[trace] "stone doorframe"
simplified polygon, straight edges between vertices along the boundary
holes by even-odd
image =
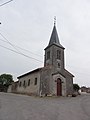
[[[56,87],[57,91],[57,96],[62,96],[62,81],[59,77],[57,80],[57,89]]]

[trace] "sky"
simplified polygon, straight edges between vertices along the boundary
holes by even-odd
[[[17,77],[23,74],[35,69],[43,66],[44,56],[44,48],[48,45],[51,34],[53,27],[54,20],[54,16],[56,16],[56,26],[60,42],[65,48],[65,65],[66,69],[70,71],[75,77],[74,78],[74,83],[76,83],[80,85],[81,86],[85,86],[90,87],[90,0],[37,0],[14,0],[0,7],[0,22],[3,24],[0,24],[0,74],[6,73],[14,75],[13,76],[14,80],[17,80]],[[7,1],[9,0],[0,0],[0,5]]]

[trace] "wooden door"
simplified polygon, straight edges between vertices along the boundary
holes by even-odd
[[[57,80],[57,96],[61,96],[62,94],[62,86],[61,79],[59,77]]]

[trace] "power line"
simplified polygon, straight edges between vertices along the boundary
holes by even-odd
[[[15,46],[15,45],[13,45],[1,32],[0,34],[6,41],[3,41],[9,43],[15,50],[8,48],[8,47],[4,47],[4,46],[0,45],[2,47],[22,55],[28,58],[33,59],[39,62],[43,62],[35,58],[31,57],[19,51]],[[16,50],[16,51],[15,51]]]
[[[6,2],[4,2],[4,3],[0,5],[0,7],[11,2],[12,1],[14,0],[10,0]]]
[[[13,47],[15,48],[13,49],[16,49],[14,45],[5,37],[1,32],[0,34],[2,37]]]
[[[18,51],[18,53],[24,54],[26,56],[28,55],[26,55],[20,51],[16,48],[16,46],[9,41],[1,32],[0,34],[6,41],[8,43],[17,51]],[[4,40],[4,42],[5,42],[5,41]],[[20,47],[19,46],[19,48],[20,48]],[[22,47],[22,49],[23,49],[23,48]]]
[[[31,57],[19,51],[18,49],[15,47],[15,45],[12,44],[10,41],[1,33],[0,34],[6,40],[7,43],[9,43],[15,50],[5,47],[4,46],[0,45],[2,47],[12,51],[15,52],[24,56],[34,60],[33,59],[39,62],[43,62],[35,58]],[[16,50],[16,51],[15,51]]]
[[[43,62],[39,60],[29,56],[22,53],[20,53],[14,50],[4,46],[0,45],[0,47],[4,48],[11,51],[24,56],[25,57],[30,58],[28,59],[32,59],[41,63]],[[80,75],[82,76],[82,75],[86,76],[85,75],[89,77],[90,77],[90,75],[88,74],[86,74],[81,72],[73,71]]]
[[[9,41],[1,32],[0,34],[11,46],[17,51],[19,52],[17,53],[22,53]]]
[[[24,56],[25,57],[30,58],[28,59],[32,59],[41,63],[43,62],[39,60],[29,56],[22,53],[20,53],[14,50],[4,46],[0,45],[0,47],[4,48],[11,51]],[[73,71],[75,72],[82,76],[82,75],[86,75],[86,76],[90,77],[90,75],[88,74],[86,74],[81,72]]]
[[[29,56],[19,52],[9,48],[2,45],[0,45],[0,47],[2,47],[11,51],[24,56],[28,58],[33,59],[37,61],[42,63],[43,62],[39,60]]]
[[[9,48],[2,45],[0,45],[2,47],[6,49],[7,49],[13,52],[14,52],[21,55],[23,55],[24,57],[27,57],[27,58],[33,59],[39,62],[43,62],[37,59],[34,58],[27,55],[26,54],[22,53],[20,51],[15,51],[15,50]],[[13,44],[8,39],[6,39],[6,37],[5,37],[0,33],[1,36],[4,38],[5,40],[2,39],[0,39],[1,41],[4,41],[4,42],[8,43],[12,46],[17,50],[15,47],[21,48],[19,48],[25,50],[25,51],[30,51],[25,49],[24,49],[18,46],[16,46]],[[82,75],[83,74],[83,75],[90,76],[89,74],[86,74],[81,72],[73,71],[77,73],[80,75],[81,74]],[[7,40],[7,41],[6,40]]]
[[[14,46],[18,48],[27,52],[35,55],[38,56],[43,57],[41,55],[34,53],[29,50],[23,48],[13,44]],[[0,40],[7,43],[8,43],[8,41],[1,39]]]
[[[43,57],[41,55],[34,53],[28,50],[15,45],[16,47],[28,52],[37,56]]]

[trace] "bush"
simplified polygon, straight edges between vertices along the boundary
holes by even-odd
[[[74,91],[78,92],[80,88],[78,84],[73,84],[73,87]]]

